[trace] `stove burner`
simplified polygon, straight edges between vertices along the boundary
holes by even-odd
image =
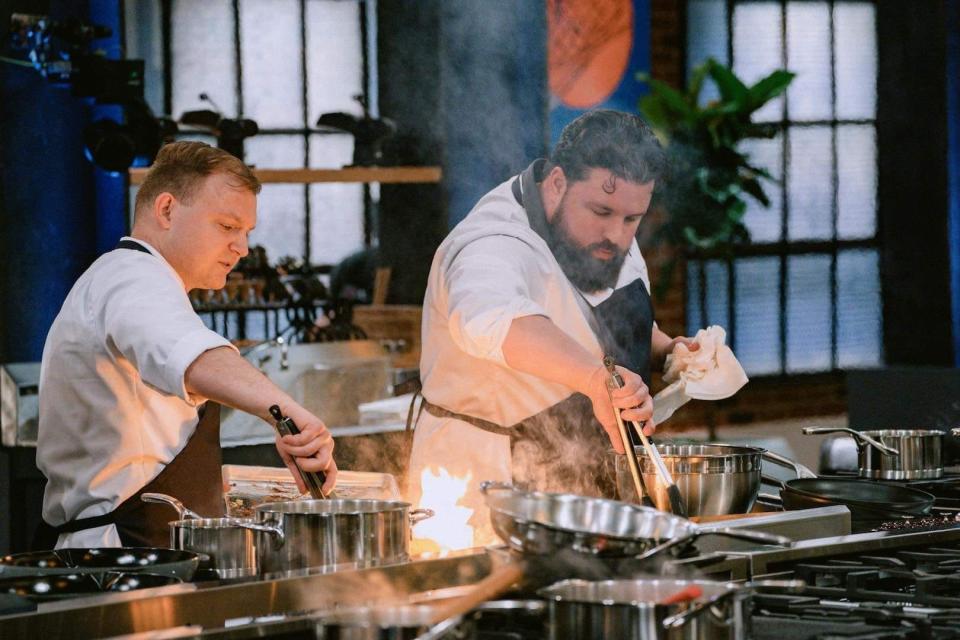
[[[856,554],[799,562],[777,578],[793,578],[805,581],[808,585],[802,595],[757,594],[754,599],[753,624],[755,637],[761,640],[787,640],[803,638],[807,640],[897,639],[908,640],[936,640],[960,637],[960,544],[953,548],[949,544],[932,547],[915,547],[893,551],[887,555],[880,552]]]

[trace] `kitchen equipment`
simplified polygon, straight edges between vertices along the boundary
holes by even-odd
[[[177,499],[169,495],[156,493],[143,493],[140,498],[145,502],[150,502],[167,504],[176,510],[179,519],[169,522],[172,548],[205,554],[209,559],[203,568],[212,570],[221,578],[235,578],[257,575],[255,536],[254,532],[240,526],[241,519],[228,517],[222,518],[204,518],[186,507]],[[248,518],[245,522],[254,522]]]
[[[914,516],[919,516],[929,513],[934,504],[935,498],[932,494],[912,488],[871,481],[851,479],[834,479],[816,478],[783,481],[780,493],[785,508],[790,509],[816,507],[834,504],[850,508],[852,521],[862,520],[893,519]]]
[[[640,440],[647,455],[654,463],[657,474],[665,490],[671,512],[682,517],[687,517],[687,513],[678,488],[659,455],[656,446],[651,443],[643,432],[643,424],[631,423]],[[638,495],[646,493],[642,488],[642,482],[638,475],[638,464],[632,438],[627,434],[618,410],[614,407],[627,459],[634,479],[635,489]],[[613,359],[607,355],[604,359],[604,364],[609,373],[608,390],[621,388],[625,385],[622,378],[616,370]],[[666,510],[662,505],[660,510]]]
[[[434,610],[430,605],[402,605],[372,606],[351,608],[322,615],[321,621],[317,626],[319,640],[411,640],[420,636],[429,629]]]
[[[172,549],[117,547],[113,548],[67,548],[48,551],[29,552],[10,555],[0,558],[0,578],[34,576],[46,576],[76,574],[87,574],[101,577],[110,572],[132,573],[139,572],[173,576],[188,582],[193,576],[201,560],[207,560],[206,556],[193,552]]]
[[[849,428],[831,427],[807,427],[802,430],[805,435],[835,433],[844,433],[853,437],[857,445],[859,477],[892,480],[934,479],[943,476],[942,452],[945,432],[937,430],[909,429],[893,429],[858,431]],[[951,429],[950,433],[953,437],[960,435],[960,429]]]
[[[301,478],[312,498],[317,499],[321,499],[325,498],[322,488],[326,480],[326,475],[322,472],[305,472],[295,460]],[[283,416],[281,409],[278,405],[273,405],[269,407],[269,412],[276,422],[276,428],[281,436],[292,435],[298,435],[301,431],[291,418]]]
[[[0,366],[0,442],[5,447],[35,446],[37,441],[39,402],[38,389],[40,373],[40,362],[29,363],[6,363]]]
[[[23,597],[34,602],[42,602],[109,593],[119,593],[180,583],[181,579],[168,575],[160,575],[145,573],[129,573],[107,572],[100,577],[89,574],[70,574],[9,578],[0,580],[0,594],[11,594]]]
[[[667,467],[678,488],[689,516],[710,516],[747,513],[752,509],[760,488],[763,463],[771,463],[791,469],[800,478],[814,478],[815,474],[805,466],[763,448],[710,443],[661,443],[659,447],[663,464]],[[663,511],[669,504],[667,489],[656,470],[656,463],[649,458],[641,448],[637,447],[641,476],[654,504]],[[636,500],[627,481],[624,456],[617,455],[615,461],[617,485],[621,500],[629,502]]]
[[[686,639],[718,640],[723,638],[738,639],[747,637],[749,633],[750,590],[733,584],[699,580],[683,580],[659,578],[590,582],[579,580],[566,580],[542,590],[538,594],[548,599],[549,639],[560,640],[569,638],[596,639],[615,638],[625,640]],[[691,586],[699,588],[702,593],[697,598],[672,604],[661,603],[670,595]]]
[[[483,481],[481,486],[490,514],[492,525],[497,535],[516,551],[538,555],[553,554],[566,548],[591,556],[612,557],[636,556],[638,560],[648,559],[670,549],[688,546],[701,536],[711,534],[747,540],[763,544],[790,545],[791,541],[785,537],[746,530],[722,529],[702,530],[695,524],[684,518],[645,507],[610,500],[573,495],[522,491],[502,483]]]
[[[630,476],[633,482],[633,487],[637,496],[646,496],[648,492],[644,489],[640,473],[636,450],[620,412],[617,408],[613,407],[620,438],[625,451],[625,459],[630,472]],[[608,392],[623,387],[622,379],[616,371],[611,358],[604,358],[604,363],[610,373],[607,383]]]
[[[412,525],[434,515],[431,509],[410,509],[410,503],[397,501],[332,499],[279,502],[261,505],[255,509],[255,522],[240,522],[240,526],[259,532],[256,538],[257,562],[261,574],[285,573],[310,568],[322,571],[332,571],[349,567],[373,566],[405,561],[408,557]]]

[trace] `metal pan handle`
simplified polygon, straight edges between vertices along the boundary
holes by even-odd
[[[802,429],[802,433],[806,435],[833,433],[843,432],[854,438],[859,446],[866,444],[875,448],[884,455],[899,456],[900,452],[896,449],[883,444],[874,438],[849,428],[833,427],[806,427]]]
[[[431,518],[435,515],[435,511],[428,508],[420,508],[412,510],[409,514],[409,518],[411,526],[416,524],[424,520]]]
[[[814,472],[804,465],[779,454],[769,451],[765,451],[762,455],[762,459],[786,468],[792,469],[798,478],[813,478],[817,477]]]
[[[648,550],[634,559],[638,561],[644,561],[654,557],[672,548],[688,544],[705,535],[715,535],[764,544],[792,547],[793,540],[789,538],[764,532],[744,529],[721,528],[708,530],[697,530],[682,536],[664,542]]]
[[[282,546],[285,542],[285,537],[284,532],[278,521],[274,520],[268,520],[261,523],[256,522],[242,521],[238,520],[236,524],[245,529],[266,533],[272,538],[276,547]]]
[[[761,580],[744,583],[726,592],[713,597],[686,610],[665,618],[662,622],[662,627],[666,630],[682,627],[704,610],[710,607],[711,613],[721,624],[727,624],[729,620],[722,620],[720,616],[712,610],[727,599],[746,590],[753,590],[765,588],[772,588],[785,590],[791,592],[802,592],[807,586],[803,580]]]
[[[175,498],[166,494],[148,492],[141,494],[141,501],[147,503],[156,503],[165,504],[171,507],[177,511],[180,520],[193,519],[202,519],[203,517],[185,506],[182,502]]]
[[[516,488],[507,483],[499,481],[485,480],[480,483],[480,491],[485,495],[491,490],[501,490],[516,491]]]

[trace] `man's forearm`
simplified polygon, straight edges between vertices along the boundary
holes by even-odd
[[[586,349],[544,316],[525,316],[513,320],[502,346],[502,351],[507,364],[512,368],[552,382],[559,383],[578,391],[583,391],[591,376],[602,364]]]
[[[184,375],[186,388],[190,392],[260,417],[270,422],[269,406],[279,404],[283,410],[292,399],[251,364],[232,349],[226,346],[206,351],[192,362]]]

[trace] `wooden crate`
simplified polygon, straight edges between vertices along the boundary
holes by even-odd
[[[370,340],[392,340],[405,342],[404,348],[392,355],[393,366],[399,368],[418,368],[420,359],[422,307],[411,305],[359,305],[353,308],[353,324],[362,328]]]

